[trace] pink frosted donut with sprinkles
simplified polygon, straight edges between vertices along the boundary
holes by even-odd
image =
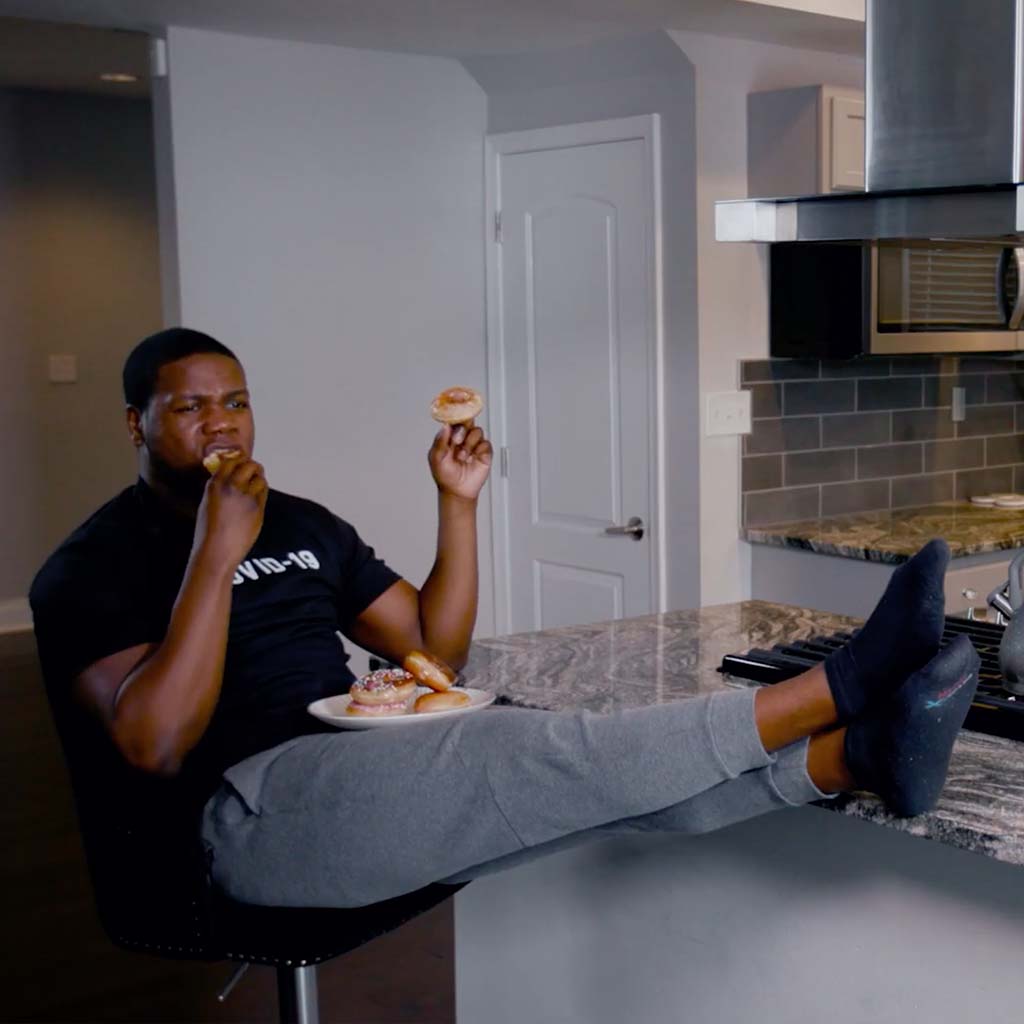
[[[352,684],[349,692],[351,699],[345,714],[353,715],[376,716],[404,714],[409,711],[417,686],[415,678],[403,669],[390,668],[373,671]]]

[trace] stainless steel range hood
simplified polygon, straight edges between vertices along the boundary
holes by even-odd
[[[721,241],[808,241],[946,239],[1014,240],[1024,238],[1024,146],[1021,139],[1024,116],[1024,0],[866,0],[866,192],[816,196],[741,200],[716,203],[716,237]]]

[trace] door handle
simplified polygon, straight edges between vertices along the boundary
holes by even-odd
[[[622,526],[613,526],[605,528],[604,532],[608,535],[627,535],[638,541],[642,539],[645,530],[642,518],[634,516],[629,519],[626,525]]]
[[[1017,292],[1014,303],[1009,315],[1007,327],[1011,330],[1018,330],[1024,317],[1024,249],[1017,247],[1012,250],[1017,273]]]

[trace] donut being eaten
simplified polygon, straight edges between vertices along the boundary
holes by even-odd
[[[218,449],[207,454],[202,461],[203,465],[211,475],[215,475],[220,467],[222,461],[236,459],[240,457],[242,453],[239,449]]]

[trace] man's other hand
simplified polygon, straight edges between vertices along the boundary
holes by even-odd
[[[241,562],[252,547],[262,527],[268,489],[262,465],[245,457],[223,461],[217,471],[209,480],[198,512],[195,539],[196,546],[205,548],[222,565],[233,569]]]
[[[480,428],[471,423],[453,426],[445,425],[438,433],[429,452],[428,459],[433,477],[441,493],[469,500],[476,500],[490,472],[493,450]]]

